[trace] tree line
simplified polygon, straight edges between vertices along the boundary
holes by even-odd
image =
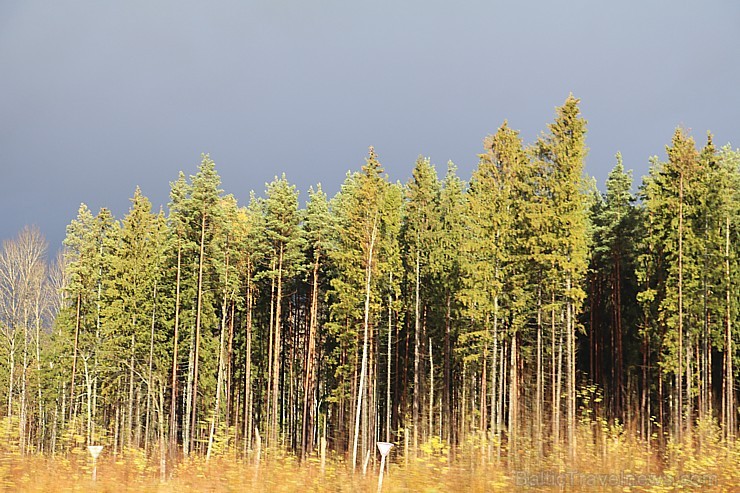
[[[599,419],[656,448],[700,440],[701,423],[713,423],[730,442],[737,432],[735,325],[738,317],[738,251],[740,154],[729,147],[715,148],[710,134],[701,149],[683,128],[675,131],[664,162],[654,158],[637,194],[619,153],[603,194],[584,173],[586,123],[579,110],[579,99],[569,96],[539,139],[528,145],[506,122],[486,140],[476,168],[466,184],[450,162],[442,178],[428,158],[419,157],[407,184],[390,183],[372,146],[361,170],[349,174],[333,199],[318,186],[309,190],[305,207],[284,174],[268,183],[263,197],[252,192],[245,206],[223,191],[214,162],[205,154],[194,176],[179,175],[171,184],[168,209],[157,211],[137,187],[127,214],[119,221],[105,207],[94,215],[83,203],[67,229],[63,252],[50,262],[44,237],[33,227],[4,242],[0,256],[0,410],[4,445],[22,453],[62,453],[84,444],[105,443],[117,454],[136,447],[165,458],[232,452],[250,458],[256,447],[309,457],[323,441],[354,468],[362,465],[377,440],[396,442],[412,457],[429,451],[430,443],[455,451],[474,448],[485,461],[560,453],[574,459],[583,428]]]

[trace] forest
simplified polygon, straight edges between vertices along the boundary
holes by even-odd
[[[29,226],[1,244],[0,269],[0,483],[12,489],[32,477],[32,462],[88,482],[87,445],[103,444],[109,472],[131,466],[123,481],[176,481],[189,466],[209,477],[236,473],[231,467],[280,469],[286,477],[308,471],[305,486],[314,490],[375,489],[374,483],[356,483],[379,464],[376,441],[393,442],[387,488],[413,488],[429,480],[422,471],[437,470],[443,491],[466,485],[483,492],[514,485],[520,471],[590,471],[704,474],[722,487],[740,483],[737,397],[740,284],[740,151],[715,145],[709,133],[698,144],[686,129],[677,128],[665,148],[666,161],[652,157],[648,174],[637,184],[618,153],[602,192],[585,172],[587,122],[571,94],[536,141],[527,144],[506,121],[483,141],[476,169],[466,182],[451,162],[440,173],[428,157],[419,156],[407,183],[391,183],[373,146],[332,198],[318,185],[308,190],[306,203],[283,173],[244,201],[224,192],[214,161],[205,153],[192,176],[182,172],[171,182],[167,209],[155,210],[140,188],[134,191],[129,212],[119,220],[105,207],[94,213],[83,203],[67,228],[62,250],[54,255],[39,229]]]

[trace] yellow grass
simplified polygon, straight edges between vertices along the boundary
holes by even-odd
[[[482,492],[511,491],[613,491],[636,492],[707,491],[727,492],[740,491],[740,447],[723,443],[712,425],[697,428],[688,446],[669,445],[664,452],[648,451],[646,444],[631,438],[619,427],[605,427],[597,432],[587,426],[579,430],[576,461],[568,461],[566,451],[556,450],[539,460],[532,444],[522,440],[520,452],[508,461],[505,448],[498,456],[495,443],[469,440],[453,461],[448,447],[438,440],[425,444],[421,457],[408,463],[397,448],[391,455],[390,473],[384,477],[383,492],[438,492],[449,491]],[[231,450],[207,462],[202,457],[167,464],[165,481],[161,481],[158,454],[147,457],[140,450],[129,450],[115,458],[107,449],[97,462],[98,482],[92,482],[92,461],[84,448],[76,448],[63,456],[51,457],[36,455],[22,457],[16,451],[0,448],[0,491],[57,492],[230,492],[253,491],[278,492],[377,492],[378,463],[371,462],[365,477],[360,466],[355,474],[343,460],[333,457],[329,459],[323,472],[318,457],[312,457],[302,465],[291,455],[280,454],[264,457],[259,465],[238,459]]]

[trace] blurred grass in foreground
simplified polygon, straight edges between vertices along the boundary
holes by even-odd
[[[689,440],[690,446],[669,444],[661,452],[654,444],[649,450],[646,443],[633,438],[620,426],[607,426],[595,433],[592,427],[581,427],[578,438],[578,452],[575,461],[567,461],[565,450],[549,450],[546,457],[538,459],[535,444],[523,441],[516,456],[508,457],[504,447],[498,447],[495,441],[470,440],[461,446],[454,460],[449,447],[436,437],[422,446],[419,458],[406,460],[400,447],[392,450],[390,457],[390,472],[384,477],[383,492],[435,492],[454,491],[477,492],[515,491],[612,491],[635,492],[704,491],[730,492],[740,491],[740,446],[721,441],[716,428],[711,423],[701,427]],[[362,463],[354,475],[350,465],[337,456],[328,456],[323,473],[319,458],[314,455],[302,464],[293,456],[277,452],[267,453],[258,464],[238,458],[236,451],[228,449],[208,462],[201,456],[177,462],[168,462],[162,480],[159,455],[156,450],[148,457],[139,449],[128,449],[114,457],[110,449],[105,450],[98,461],[97,482],[91,480],[92,460],[84,447],[77,447],[65,455],[51,457],[40,455],[21,456],[17,451],[0,446],[0,491],[39,492],[223,492],[259,491],[270,492],[377,492],[378,455],[369,462],[366,477],[362,473]]]

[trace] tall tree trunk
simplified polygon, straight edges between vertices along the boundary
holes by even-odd
[[[434,436],[433,429],[433,422],[434,414],[433,416],[434,402],[434,365],[433,356],[432,341],[430,336],[429,341],[429,359],[430,363],[429,376],[429,402],[428,406],[429,418],[429,439]]]
[[[251,271],[251,258],[247,258],[247,271],[246,316],[245,339],[245,374],[244,378],[245,382],[244,403],[244,445],[243,454],[246,458],[248,451],[251,451],[251,441],[253,424],[252,413],[252,383],[251,379],[252,351],[252,307],[253,303]]]
[[[284,246],[282,243],[279,250],[277,282],[277,290],[275,312],[275,320],[274,335],[275,339],[273,351],[273,369],[272,392],[272,423],[270,429],[271,438],[269,442],[270,446],[275,446],[278,444],[279,430],[279,420],[280,410],[278,401],[279,401],[280,392],[279,385],[280,381],[281,357],[281,314],[282,302],[283,250]]]
[[[150,428],[150,416],[152,412],[152,405],[153,391],[152,386],[154,346],[154,335],[156,316],[157,284],[156,279],[155,281],[153,291],[153,299],[152,314],[150,330],[150,342],[148,366],[147,389],[146,418],[144,448],[145,452],[148,452]]]
[[[560,427],[559,384],[556,375],[559,375],[558,366],[556,359],[556,330],[555,307],[555,294],[554,287],[551,296],[551,308],[550,312],[551,332],[551,409],[552,416],[551,418],[553,448],[559,446],[560,440]]]
[[[420,406],[419,402],[420,396],[420,305],[420,254],[417,246],[415,268],[415,293],[414,324],[414,373],[412,413],[413,427],[413,453],[415,457],[418,450],[418,435]]]
[[[451,387],[452,385],[451,372],[451,294],[448,290],[446,296],[444,348],[444,368],[443,397],[443,414],[446,420],[446,431],[444,437],[449,443],[453,443],[453,437],[454,421],[451,404]]]
[[[275,338],[274,334],[275,330],[275,288],[276,284],[274,275],[271,275],[270,302],[270,311],[267,364],[268,368],[267,388],[265,395],[265,410],[264,417],[266,424],[266,428],[265,439],[268,445],[270,445],[272,422],[272,382],[274,375],[273,370],[274,366],[273,362],[274,346]],[[271,271],[274,271],[276,266],[276,260],[274,256],[271,260]]]
[[[37,448],[39,452],[44,452],[44,440],[47,422],[44,410],[42,395],[42,372],[40,350],[41,317],[41,291],[39,291],[39,296],[36,301],[35,325],[36,333],[35,339],[37,382],[37,392],[39,420],[40,421],[38,435]]]
[[[173,346],[171,389],[170,416],[170,428],[169,432],[170,446],[171,451],[176,450],[177,440],[177,392],[178,384],[177,380],[178,368],[178,353],[179,331],[180,297],[181,263],[182,249],[179,237],[178,237],[177,263],[176,276],[176,283],[174,323]],[[187,439],[184,437],[183,442]]]
[[[675,420],[678,441],[682,444],[683,430],[683,365],[682,361],[683,357],[683,256],[683,175],[682,171],[679,176],[679,216],[678,239],[678,359],[678,369],[676,377],[676,396],[677,400]]]
[[[614,382],[616,393],[616,414],[623,423],[624,419],[623,409],[624,405],[623,400],[623,371],[624,367],[623,358],[623,336],[622,317],[621,294],[622,287],[621,274],[621,259],[620,255],[615,255],[614,262],[614,279],[613,308],[615,315],[615,363],[616,373]]]
[[[126,427],[126,435],[125,440],[128,447],[132,447],[133,429],[134,383],[135,347],[135,342],[136,320],[135,315],[133,318],[130,352],[129,373],[129,384],[128,409]]]
[[[562,399],[563,361],[562,363],[563,355],[563,332],[561,328],[557,350],[557,363],[556,367],[557,371],[557,375],[555,385],[555,397],[554,402],[556,406],[555,417],[555,440],[558,445],[560,444],[561,421],[561,414],[560,403]]]
[[[518,353],[517,346],[517,333],[512,333],[510,343],[510,366],[509,373],[510,377],[509,390],[509,417],[508,422],[509,452],[509,467],[516,466],[512,462],[512,458],[517,457],[518,453],[517,444],[518,422],[518,397],[519,391],[517,367],[518,363],[517,358]]]
[[[198,274],[197,291],[196,319],[195,328],[195,341],[193,367],[193,387],[190,424],[191,422],[190,448],[192,451],[194,445],[197,427],[197,409],[199,378],[199,356],[201,333],[201,326],[203,278],[205,243],[206,219],[207,215],[204,209],[202,215],[200,244]]]
[[[566,306],[566,335],[567,357],[567,427],[569,456],[572,461],[575,459],[576,447],[575,422],[575,331],[573,317],[573,303],[570,293],[572,280],[569,274],[566,283],[566,289],[568,294],[568,298]]]
[[[391,417],[392,413],[391,392],[391,372],[392,350],[392,332],[393,328],[392,321],[392,295],[389,290],[388,301],[388,322],[387,345],[386,378],[386,425],[385,442],[391,442]],[[392,290],[393,282],[393,274],[391,270],[389,274],[389,286]]]
[[[166,478],[166,456],[165,429],[164,411],[165,401],[164,399],[165,387],[164,381],[159,380],[159,390],[158,394],[159,398],[159,404],[157,410],[158,422],[159,442],[160,476],[160,482],[164,482]]]
[[[183,405],[184,410],[183,415],[183,428],[182,432],[183,452],[184,457],[187,457],[192,450],[191,443],[191,422],[192,414],[191,410],[193,405],[193,368],[195,352],[195,326],[191,324],[190,331],[190,342],[188,356],[188,370],[185,395],[183,396],[184,400]]]
[[[535,412],[536,438],[538,458],[542,458],[544,452],[543,447],[543,430],[544,408],[543,348],[542,319],[542,310],[541,289],[538,285],[537,296],[537,330],[536,353],[536,395]]]
[[[360,430],[360,422],[362,407],[364,386],[367,370],[370,304],[371,288],[371,281],[374,253],[374,249],[377,231],[378,214],[374,219],[368,254],[366,261],[366,272],[364,313],[363,336],[363,346],[361,367],[359,384],[357,392],[357,400],[353,441],[353,452],[352,456],[353,472],[355,472],[357,464],[357,460],[358,442]]]
[[[313,391],[314,387],[313,378],[313,370],[314,352],[317,323],[318,301],[318,284],[319,256],[317,255],[314,262],[312,290],[308,338],[304,370],[303,400],[302,423],[301,454],[301,459],[305,460],[307,454],[309,435],[312,429],[309,414],[309,410],[313,400]]]
[[[726,284],[725,293],[725,337],[726,341],[725,354],[725,379],[724,377],[726,412],[725,432],[729,441],[733,441],[735,434],[735,399],[734,384],[733,353],[731,305],[731,288],[730,265],[730,218],[728,214],[725,223],[725,280]]]
[[[231,299],[230,306],[229,326],[228,335],[228,341],[226,350],[225,367],[226,374],[225,379],[225,394],[226,400],[225,411],[225,424],[228,429],[232,423],[236,423],[236,414],[234,408],[233,366],[233,354],[234,328],[236,309],[236,301]]]
[[[219,342],[218,357],[217,382],[214,410],[212,416],[210,424],[207,450],[206,457],[206,462],[208,462],[212,454],[213,444],[217,425],[220,419],[221,398],[224,379],[224,353],[226,326],[227,310],[227,296],[228,276],[228,255],[226,261],[226,280],[223,295]]]
[[[69,409],[69,415],[70,419],[73,417],[74,407],[75,380],[78,354],[78,346],[80,327],[81,297],[81,292],[78,292],[77,298],[74,341],[73,352],[70,390]],[[12,393],[13,359],[14,353],[11,349],[11,366],[10,381],[11,383],[9,395],[9,404],[8,409],[9,417],[12,413]]]
[[[26,450],[26,434],[28,425],[27,406],[28,397],[27,392],[28,353],[28,322],[27,309],[24,309],[24,319],[23,324],[24,330],[23,337],[24,341],[23,350],[23,358],[21,372],[21,399],[19,427],[20,449],[21,454],[25,456]]]

